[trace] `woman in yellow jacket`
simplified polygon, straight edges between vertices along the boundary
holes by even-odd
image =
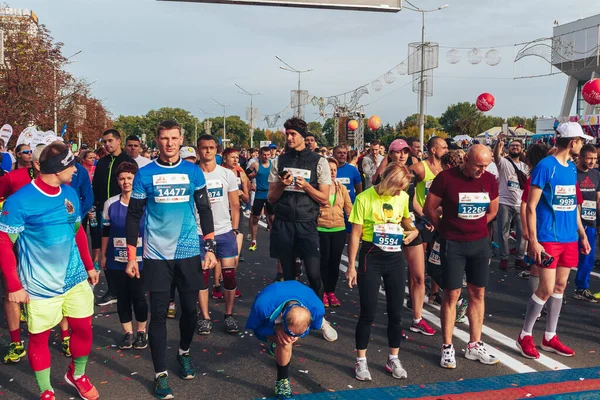
[[[347,190],[345,186],[336,181],[338,163],[334,158],[329,158],[328,161],[331,171],[332,184],[330,188],[329,200],[325,205],[321,205],[318,221],[318,227],[320,242],[320,250],[321,258],[320,265],[321,277],[324,289],[323,298],[324,307],[336,307],[342,305],[335,295],[335,290],[338,280],[340,263],[345,244],[346,238],[344,214],[350,215],[352,208],[352,203]]]

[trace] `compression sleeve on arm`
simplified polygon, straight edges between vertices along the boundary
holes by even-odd
[[[194,196],[195,205],[196,205],[200,219],[200,223],[203,234],[204,240],[214,239],[214,222],[213,215],[211,210],[209,198],[208,193],[206,186],[201,189],[195,191]]]
[[[19,279],[17,269],[17,261],[13,249],[13,245],[16,240],[12,240],[12,236],[4,232],[0,232],[0,268],[5,277],[7,286],[8,293],[12,293],[21,290],[23,288]]]
[[[136,260],[136,255],[140,221],[144,213],[144,209],[147,199],[138,199],[131,197],[126,218],[126,238],[128,253],[128,260]]]
[[[94,270],[94,266],[89,250],[87,236],[84,229],[82,225],[78,230],[75,237],[76,244],[77,246],[86,271]]]

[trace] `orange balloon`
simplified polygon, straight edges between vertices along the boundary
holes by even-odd
[[[354,130],[358,129],[358,121],[354,120],[350,120],[347,125],[349,131],[356,131]]]
[[[371,117],[370,117],[368,121],[368,125],[371,130],[376,130],[380,128],[381,126],[381,121],[379,117],[375,115]]]

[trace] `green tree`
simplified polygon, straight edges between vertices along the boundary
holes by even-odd
[[[467,102],[463,102],[450,105],[444,113],[440,117],[439,121],[445,132],[452,136],[460,134],[466,134],[473,137],[479,133],[479,124],[482,114],[476,107],[475,104]]]
[[[441,129],[442,127],[437,117],[430,115],[425,115],[425,129]],[[403,127],[414,126],[418,126],[419,120],[419,114],[412,114],[404,119]]]
[[[328,118],[325,122],[322,127],[322,135],[324,140],[328,143],[334,143],[334,129],[335,119],[331,118]]]
[[[328,139],[323,133],[323,125],[318,121],[314,121],[307,124],[308,130],[311,133],[315,136],[315,139],[319,146],[330,146],[333,142],[328,140]]]
[[[228,140],[226,147],[236,146],[249,147],[250,141],[249,125],[238,116],[228,116],[225,120],[225,135]],[[222,142],[224,130],[224,122],[222,117],[209,118],[212,123],[211,134],[216,137],[220,141]],[[255,138],[255,144],[256,142],[256,136]]]
[[[254,146],[255,148],[259,148],[260,146],[260,142],[268,140],[265,134],[265,130],[261,129],[255,129],[254,132]]]

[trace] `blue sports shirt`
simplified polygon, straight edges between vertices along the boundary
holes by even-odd
[[[106,268],[110,269],[125,270],[128,259],[126,237],[126,220],[128,205],[121,203],[121,193],[110,198],[105,202],[102,219],[104,227],[109,228],[110,232],[106,254]],[[142,218],[140,225],[136,257],[140,271],[143,270],[143,258],[142,260],[143,246],[144,221]]]

